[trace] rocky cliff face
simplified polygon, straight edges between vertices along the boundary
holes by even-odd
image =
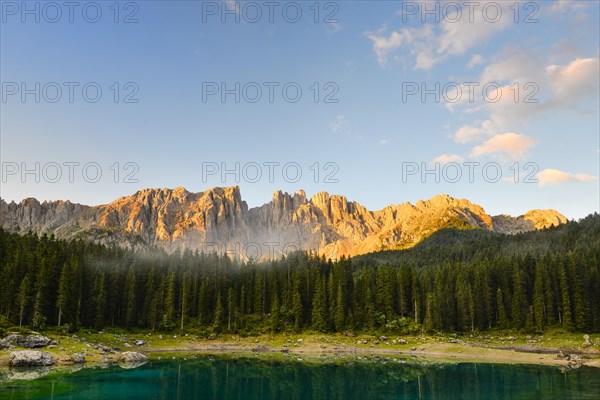
[[[496,232],[507,234],[513,234],[542,229],[567,223],[566,217],[554,210],[532,210],[521,216],[517,217],[513,217],[506,215],[493,216],[493,225]]]
[[[554,210],[533,210],[522,216],[512,217],[504,215],[492,217],[481,207],[466,200],[440,195],[426,201],[393,205],[377,211],[371,211],[343,196],[319,192],[308,200],[303,190],[293,194],[275,192],[271,201],[259,207],[248,209],[237,187],[213,188],[203,192],[191,193],[183,188],[169,189],[145,189],[105,205],[91,207],[63,201],[41,203],[35,199],[26,199],[17,204],[0,200],[0,226],[12,232],[52,233],[57,237],[66,239],[81,238],[101,243],[136,248],[147,246],[158,246],[170,251],[181,249],[226,253],[248,259],[276,257],[297,249],[314,251],[332,258],[362,254],[374,251],[412,247],[436,231],[448,227],[490,230],[510,234],[533,230],[566,223],[566,218]]]

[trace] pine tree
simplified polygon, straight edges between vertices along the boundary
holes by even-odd
[[[569,291],[570,287],[567,272],[566,266],[561,262],[559,273],[561,295],[562,305],[561,303],[562,316],[561,318],[562,324],[566,329],[570,330],[573,328],[573,324],[571,308],[570,292]]]
[[[426,302],[425,306],[426,306],[424,322],[423,323],[425,330],[430,331],[435,327],[434,308],[434,297],[433,293],[428,293],[426,296]]]
[[[216,308],[215,311],[213,327],[215,331],[220,332],[223,326],[224,313],[220,291],[217,296]]]
[[[320,274],[318,274],[317,277],[315,289],[312,306],[312,317],[311,322],[314,329],[318,331],[324,332],[328,329],[327,318],[327,304],[326,293],[323,281]]]
[[[104,325],[104,318],[106,306],[105,276],[104,272],[100,271],[97,280],[97,293],[96,297],[95,318],[95,325],[97,329],[101,329]]]
[[[534,283],[533,296],[533,316],[535,329],[538,331],[542,331],[546,320],[545,300],[544,295],[544,277],[546,273],[546,269],[542,263],[539,263],[536,268]]]
[[[70,330],[74,331],[78,328],[79,322],[80,298],[80,277],[79,264],[77,260],[71,259],[63,264],[58,285],[58,296],[57,300],[58,316],[57,325],[60,326],[63,321],[63,317],[70,325]]]
[[[165,283],[165,292],[164,309],[162,323],[163,328],[168,329],[172,329],[176,326],[174,321],[176,321],[175,318],[175,272],[173,271],[168,274],[168,277]]]
[[[26,275],[21,282],[18,292],[19,314],[19,326],[22,326],[23,321],[25,312],[29,301],[29,288],[30,284],[29,279]]]
[[[498,313],[498,327],[502,329],[504,329],[508,327],[508,320],[504,303],[504,298],[502,290],[498,287],[497,292],[496,298]]]
[[[365,308],[364,306],[365,313],[365,317],[366,327],[371,330],[375,330],[375,306],[373,296],[370,288],[367,288],[365,299]]]
[[[199,325],[209,324],[210,322],[209,299],[209,295],[208,284],[206,280],[203,280],[200,285],[198,304],[198,321]]]
[[[191,286],[191,272],[187,271],[184,275],[183,282],[181,286],[181,306],[180,315],[181,313],[180,320],[180,331],[184,331],[184,324],[186,317],[187,319],[187,314],[189,310],[189,301]]]
[[[59,284],[58,291],[58,301],[57,305],[58,309],[58,319],[57,326],[61,327],[61,322],[64,310],[68,307],[69,297],[70,293],[69,292],[70,285],[69,280],[70,276],[70,272],[67,264],[65,263],[62,268]]]
[[[231,331],[232,318],[234,317],[235,312],[235,308],[234,293],[233,288],[230,287],[227,292],[227,312],[228,316],[227,329],[228,332],[232,332]]]
[[[389,320],[393,319],[394,313],[392,303],[391,283],[386,269],[379,267],[377,274],[377,282],[376,299],[378,310],[385,314],[386,319]]]
[[[254,309],[256,313],[265,314],[265,284],[263,274],[261,271],[258,271],[256,275],[256,280],[254,297],[255,301],[254,304]]]
[[[271,309],[271,329],[275,332],[279,330],[280,321],[281,317],[280,312],[280,305],[279,300],[277,294],[274,294]]]
[[[297,333],[302,329],[303,325],[303,307],[302,300],[299,287],[299,279],[295,279],[293,287],[292,312],[294,323],[294,329]]]
[[[134,323],[134,319],[136,315],[136,277],[133,265],[131,265],[127,274],[125,282],[125,290],[124,294],[125,296],[124,300],[125,304],[125,328],[131,328]]]
[[[345,329],[345,305],[343,293],[341,284],[338,286],[334,314],[334,322],[336,331],[340,332]]]
[[[575,255],[571,255],[569,263],[569,271],[572,278],[573,285],[572,290],[573,295],[572,297],[573,301],[574,321],[574,329],[581,331],[585,329],[587,317],[586,312],[587,308],[584,301],[583,294],[583,279],[579,276],[577,262]]]
[[[513,281],[513,292],[511,308],[512,322],[513,327],[517,329],[524,327],[527,316],[527,305],[525,291],[522,277],[520,269],[518,265],[514,266]]]
[[[165,292],[165,276],[161,276],[155,293],[151,297],[150,312],[149,317],[149,323],[153,332],[156,328],[157,323],[162,325],[161,316],[163,313],[163,308]]]

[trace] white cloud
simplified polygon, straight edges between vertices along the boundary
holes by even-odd
[[[464,158],[459,155],[453,154],[442,154],[432,160],[433,163],[447,164],[451,162],[462,163]]]
[[[498,128],[496,133],[513,131],[522,129],[524,123],[544,112],[553,111],[563,112],[570,109],[575,109],[585,102],[587,109],[598,109],[590,105],[590,101],[597,104],[599,96],[600,78],[600,58],[577,58],[562,64],[548,64],[535,54],[528,54],[511,50],[512,54],[507,56],[500,54],[501,60],[487,65],[479,78],[470,80],[479,84],[470,92],[466,86],[461,86],[462,94],[459,101],[445,104],[450,111],[474,112],[479,111],[487,114],[487,120],[493,121]],[[460,139],[460,135],[455,135],[455,140],[460,143],[466,142]],[[483,88],[488,85],[485,97]],[[451,92],[448,98],[452,98]],[[469,97],[473,94],[474,98]]]
[[[539,78],[544,69],[544,63],[536,54],[528,53],[512,48],[507,48],[496,56],[494,61],[487,65],[480,77],[480,82],[496,82],[500,83],[526,80],[531,80],[535,78]]]
[[[462,144],[477,143],[470,153],[470,157],[489,156],[500,160],[523,159],[536,143],[534,139],[519,133],[529,119],[549,111],[559,112],[585,105],[585,109],[598,110],[593,105],[598,103],[600,77],[598,73],[600,66],[599,58],[577,58],[561,64],[545,64],[534,54],[526,54],[522,52],[514,52],[509,57],[488,65],[477,80],[480,84],[475,91],[476,98],[471,103],[467,89],[463,87],[463,96],[459,102],[447,105],[450,110],[459,110],[466,114],[477,112],[484,113],[486,119],[462,126],[453,133],[452,138],[456,143]],[[500,100],[496,102],[485,101],[482,95],[482,88],[484,83],[495,82],[499,88],[497,92],[493,89],[487,92],[488,99],[496,98],[496,94],[501,94]],[[531,103],[524,102],[527,98],[538,101]],[[569,179],[576,179],[576,175],[568,175]]]
[[[340,22],[338,21],[329,21],[331,22],[326,22],[325,25],[330,33],[335,33],[339,32],[342,28],[342,26]]]
[[[505,160],[522,159],[527,155],[528,151],[536,142],[533,138],[516,133],[509,132],[496,135],[486,141],[482,144],[475,147],[472,152],[472,156],[476,157],[484,155],[489,155],[493,157]]]
[[[540,171],[538,175],[539,182],[539,186],[544,186],[552,184],[559,184],[569,182],[585,182],[595,180],[598,178],[596,177],[585,174],[574,174],[559,170],[555,169],[545,169]]]
[[[463,126],[457,130],[454,136],[454,140],[458,143],[462,144],[474,141],[478,141],[486,136],[486,131],[481,128],[470,126]]]
[[[381,145],[385,145],[389,143],[391,141],[388,139],[380,139],[379,142]]]
[[[414,68],[424,70],[429,69],[451,56],[463,55],[471,49],[484,43],[494,35],[510,26],[513,21],[509,8],[512,2],[480,1],[472,14],[463,10],[460,17],[455,9],[450,9],[439,24],[425,24],[421,29],[413,28],[402,28],[396,31],[392,31],[389,35],[384,35],[385,28],[375,33],[369,32],[365,35],[373,42],[373,50],[380,65],[386,67],[390,53],[405,47],[414,58]],[[496,22],[491,21],[482,10],[488,4],[500,7],[503,16]],[[475,63],[482,61],[474,58]]]
[[[567,65],[562,66],[558,65],[551,65],[546,68],[547,78],[550,83],[553,97],[547,106],[555,107],[558,106],[572,106],[581,99],[591,96],[598,97],[600,63],[598,58],[577,58]]]
[[[356,133],[357,127],[350,123],[344,115],[338,115],[330,124],[330,128],[332,133],[345,136],[350,137],[354,139],[362,139],[362,136]]]
[[[542,7],[546,7],[545,10],[552,14],[563,13],[571,11],[583,10],[586,6],[583,1],[565,0],[556,0],[552,2],[542,2]]]
[[[385,67],[388,63],[388,55],[406,44],[410,47],[410,53],[415,57],[417,69],[430,69],[436,61],[432,51],[433,43],[435,39],[435,35],[433,31],[433,27],[429,25],[425,25],[422,29],[406,28],[391,32],[388,36],[385,36],[382,29],[376,33],[367,33],[366,35],[373,43],[373,50],[380,66]]]
[[[221,0],[222,3],[225,3],[226,7],[226,10],[229,11],[239,13],[241,8],[241,5],[243,5],[236,0]]]
[[[453,136],[454,141],[461,144],[480,141],[495,134],[500,132],[498,128],[494,122],[490,120],[485,120],[476,126],[472,126],[466,125],[458,129]]]
[[[343,115],[338,115],[335,119],[330,125],[331,130],[334,134],[335,133],[339,132],[341,129],[347,125],[347,121]]]
[[[457,55],[463,55],[470,49],[484,42],[497,33],[507,28],[513,23],[513,18],[507,17],[510,4],[504,4],[494,1],[481,1],[477,9],[472,14],[473,20],[469,21],[468,13],[465,12],[459,17],[457,22],[450,22],[458,16],[455,11],[448,13],[448,16],[440,23],[442,32],[439,37],[439,47],[436,51],[440,54]],[[503,15],[497,22],[493,22],[484,18],[485,12],[481,11],[487,4],[499,6]],[[492,12],[490,9],[489,14],[492,19]]]
[[[476,66],[477,65],[482,64],[484,61],[483,55],[477,54],[473,56],[467,65],[468,68],[472,68]]]

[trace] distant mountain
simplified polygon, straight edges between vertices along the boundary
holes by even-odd
[[[258,258],[275,257],[297,249],[317,252],[331,258],[350,256],[383,250],[410,248],[443,228],[482,229],[507,234],[537,230],[566,223],[567,219],[555,210],[533,210],[519,217],[503,215],[491,217],[482,207],[467,200],[438,195],[429,200],[387,206],[382,210],[370,211],[358,203],[349,201],[343,196],[321,192],[308,199],[302,189],[293,195],[276,190],[271,201],[259,207],[249,209],[246,202],[242,200],[238,186],[222,188],[213,188],[195,194],[181,187],[173,189],[145,189],[103,205],[91,207],[66,201],[40,202],[33,198],[25,199],[18,204],[0,199],[0,226],[7,231],[22,233],[30,231],[51,234],[59,238],[72,239],[76,238],[131,248],[155,246],[171,251],[188,249],[209,252],[227,253],[245,258]]]

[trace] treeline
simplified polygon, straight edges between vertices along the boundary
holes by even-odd
[[[266,263],[241,262],[222,256],[189,252],[170,254],[154,249],[136,252],[78,241],[68,242],[45,236],[11,234],[0,229],[0,313],[9,323],[41,329],[50,325],[65,325],[70,329],[115,327],[158,330],[193,329],[208,332],[234,332],[249,334],[271,331],[372,331],[402,333],[421,330],[466,331],[508,328],[533,332],[556,326],[575,331],[600,332],[600,215],[593,215],[579,222],[573,222],[559,228],[510,237],[454,231],[440,233],[413,250],[331,261],[310,254],[296,253],[282,259]]]

